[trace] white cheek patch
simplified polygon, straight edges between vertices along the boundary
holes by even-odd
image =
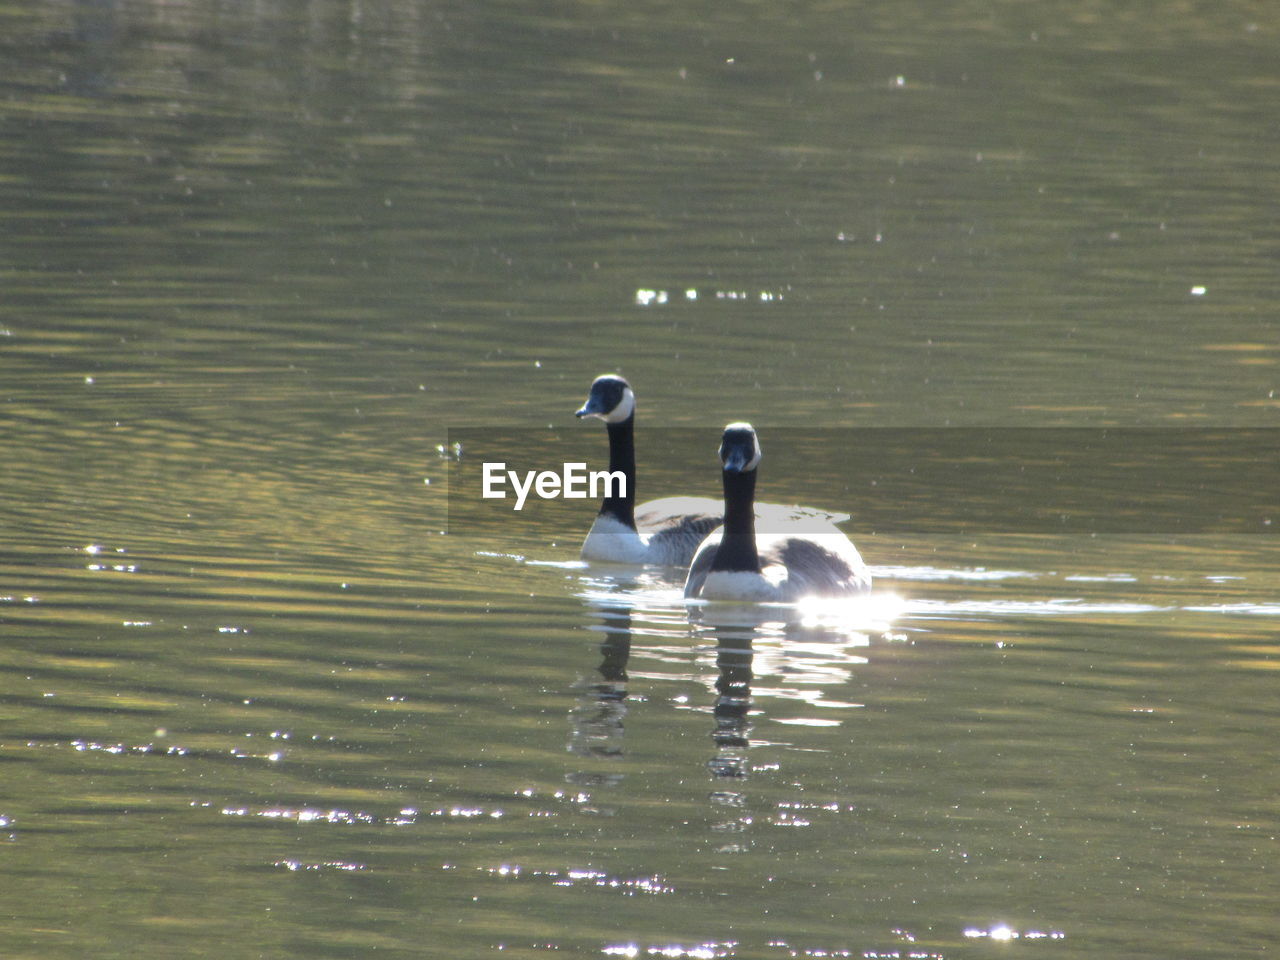
[[[744,469],[744,472],[754,471],[762,460],[762,452],[757,438],[753,433],[753,454],[751,459]]]
[[[633,415],[635,407],[635,399],[634,394],[630,387],[626,387],[623,391],[622,398],[616,406],[602,417],[606,423],[621,423]]]

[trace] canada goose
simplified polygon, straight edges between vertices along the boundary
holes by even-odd
[[[710,498],[664,498],[635,506],[635,459],[634,442],[635,396],[629,383],[620,376],[606,374],[594,379],[585,405],[575,413],[578,418],[595,417],[604,421],[608,430],[610,457],[609,470],[625,475],[625,489],[622,496],[606,496],[582,547],[582,559],[604,562],[657,564],[686,567],[699,544],[722,520],[722,503]]]
[[[872,578],[856,548],[833,523],[815,524],[810,519],[804,531],[782,527],[756,534],[757,511],[753,510],[756,470],[762,456],[756,432],[750,424],[738,422],[725,427],[719,454],[723,469],[725,518],[723,527],[709,535],[698,548],[687,577],[684,597],[739,601],[792,602],[808,596],[847,596],[869,591]]]

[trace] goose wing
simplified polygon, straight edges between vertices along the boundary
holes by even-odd
[[[864,592],[870,589],[871,577],[858,551],[845,535],[836,531],[832,533],[776,537],[760,552],[762,568],[774,567],[786,570],[785,591],[789,599],[798,599],[804,596],[839,596]]]
[[[653,561],[678,566],[686,566],[706,536],[720,526],[723,520],[723,504],[719,501],[703,498],[671,497],[640,504],[635,510],[636,529],[647,538]]]
[[[811,530],[821,532],[831,532],[826,528],[850,520],[850,514],[827,511],[822,509],[790,504],[756,503],[754,511],[759,529],[768,530],[769,525],[782,526],[791,529]]]
[[[708,531],[722,522],[724,507],[721,501],[708,498],[680,497],[669,497],[646,502],[636,506],[634,512],[637,529],[643,533],[655,533],[667,529],[675,528],[687,523],[711,522]]]

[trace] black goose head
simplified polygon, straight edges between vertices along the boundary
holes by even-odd
[[[634,394],[628,382],[622,377],[610,373],[596,378],[591,385],[586,403],[576,413],[577,418],[595,417],[609,424],[623,423],[633,415],[635,407]]]
[[[755,471],[762,457],[762,453],[755,430],[749,423],[739,422],[730,424],[724,429],[719,455],[725,473],[751,473]]]

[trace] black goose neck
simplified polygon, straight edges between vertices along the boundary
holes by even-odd
[[[634,414],[617,423],[607,423],[610,456],[609,469],[611,473],[621,472],[625,478],[624,496],[606,496],[602,501],[600,514],[608,514],[634,530],[635,477]],[[609,484],[606,489],[610,491],[615,490],[615,485]]]
[[[755,534],[754,497],[756,478],[755,470],[743,472],[725,470],[722,474],[725,504],[725,516],[721,542],[711,568],[720,571],[742,571],[759,572],[759,563]]]

